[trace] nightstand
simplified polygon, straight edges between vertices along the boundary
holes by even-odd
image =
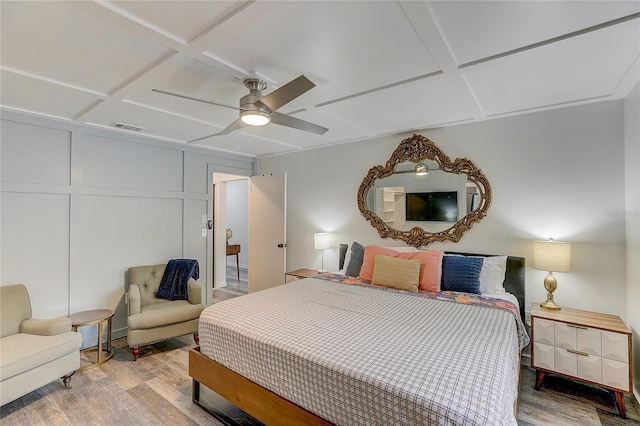
[[[536,371],[535,390],[539,389],[547,372],[561,375],[609,389],[614,393],[617,407],[621,417],[626,418],[624,393],[631,393],[633,388],[632,377],[631,340],[631,331],[618,316],[564,308],[558,311],[542,309],[538,304],[533,304],[531,311],[532,325],[531,365]]]
[[[291,271],[285,273],[285,283],[289,283],[301,279],[306,278],[313,277],[319,273],[318,270],[308,269],[299,269]]]

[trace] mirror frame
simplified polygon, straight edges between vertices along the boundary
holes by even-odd
[[[371,168],[363,179],[358,191],[357,198],[358,207],[361,213],[379,233],[382,238],[392,238],[404,241],[408,244],[416,247],[425,246],[436,241],[444,242],[445,241],[458,242],[466,231],[486,216],[492,197],[491,189],[487,179],[480,169],[476,167],[472,161],[466,158],[457,158],[453,161],[432,141],[421,135],[414,135],[401,141],[387,162],[385,166],[377,165]],[[480,203],[476,208],[461,218],[450,227],[442,231],[434,232],[428,232],[417,226],[407,231],[401,231],[390,227],[376,214],[368,208],[366,201],[369,190],[374,186],[376,180],[391,176],[399,164],[408,161],[417,163],[423,160],[431,160],[438,164],[440,170],[448,173],[463,174],[467,176],[467,181],[477,185],[480,195]]]

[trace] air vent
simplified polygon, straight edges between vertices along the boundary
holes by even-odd
[[[130,131],[139,132],[147,129],[140,127],[139,127],[132,125],[118,122],[114,122],[109,126],[121,129]]]

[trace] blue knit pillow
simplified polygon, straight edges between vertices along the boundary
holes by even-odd
[[[480,294],[480,283],[479,278],[483,263],[483,259],[478,257],[450,256],[444,255],[442,261],[442,268],[441,291],[454,291]]]

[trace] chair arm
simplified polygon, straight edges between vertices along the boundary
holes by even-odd
[[[202,303],[202,290],[200,284],[192,278],[190,278],[187,284],[188,286],[187,292],[188,298],[189,303],[194,305]]]
[[[66,317],[61,318],[47,319],[27,319],[22,322],[20,328],[21,333],[36,335],[49,336],[55,335],[71,331],[71,327],[72,323],[70,318]]]
[[[129,288],[129,303],[128,314],[129,316],[140,313],[141,307],[141,300],[140,289],[138,284],[131,284]]]

